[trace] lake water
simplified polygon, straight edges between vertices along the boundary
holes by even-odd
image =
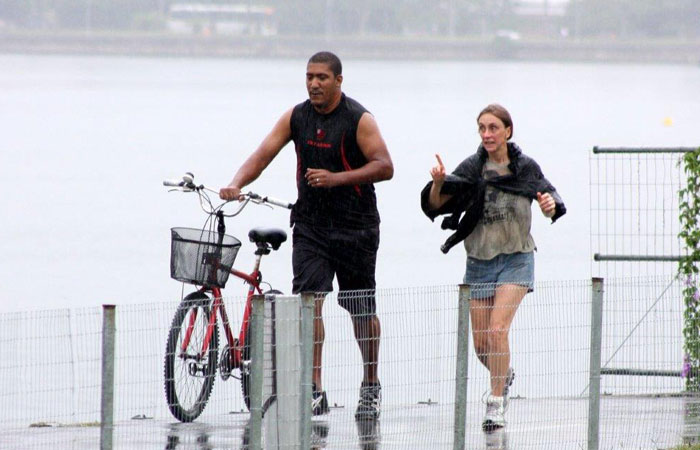
[[[0,414],[0,425],[45,420],[64,422],[93,421],[97,418],[100,304],[129,305],[119,309],[117,373],[118,417],[125,420],[139,413],[170,423],[162,389],[163,344],[182,286],[169,278],[170,226],[201,227],[205,218],[193,194],[168,193],[160,181],[193,171],[197,181],[215,188],[225,184],[286,109],[305,99],[304,60],[250,60],[40,56],[0,56],[0,166],[4,190],[0,196],[2,257],[0,261],[0,311],[52,310],[40,313],[0,314],[7,342],[2,371],[13,389],[0,394],[12,407]],[[463,275],[465,255],[458,245],[446,256],[438,250],[448,234],[419,211],[419,193],[439,152],[450,170],[479,145],[474,116],[488,103],[499,102],[509,108],[514,118],[514,141],[538,161],[567,204],[568,214],[553,226],[535,210],[532,231],[538,247],[536,277],[540,284],[518,313],[513,330],[514,365],[519,372],[515,394],[535,401],[515,404],[514,425],[528,427],[537,441],[537,424],[586,427],[583,408],[563,420],[548,406],[531,414],[516,413],[544,398],[580,397],[588,382],[589,286],[584,281],[592,275],[589,162],[592,146],[698,146],[696,119],[700,116],[700,68],[691,66],[453,62],[347,61],[343,89],[374,113],[396,164],[394,180],[377,184],[382,233],[377,272],[382,328],[381,372],[387,413],[430,399],[449,405],[453,396],[456,287]],[[623,299],[607,303],[603,355],[613,366],[676,369],[682,364],[680,295],[676,286],[668,291],[664,283],[606,284],[606,298]],[[339,405],[352,405],[356,401],[359,358],[346,315],[330,298],[325,309],[327,336],[324,357],[324,386]],[[253,246],[245,240],[248,229],[258,225],[288,228],[288,212],[252,206],[227,224],[230,233],[244,240],[236,265],[245,271],[253,261]],[[295,155],[289,145],[250,189],[294,201]],[[647,377],[603,377],[603,391],[618,394],[680,391],[682,379],[651,380]],[[243,407],[238,382],[217,383],[203,423]],[[291,289],[291,244],[263,260],[264,278],[286,293]],[[477,427],[483,411],[480,399],[489,377],[470,350],[469,423]],[[242,283],[230,280],[225,292],[234,327],[240,322]],[[419,436],[420,428],[409,411],[407,421]],[[351,413],[351,406],[333,411],[335,418]],[[438,420],[448,433],[450,420]],[[154,430],[138,428],[141,437]],[[393,438],[385,428],[385,444]]]
[[[105,303],[129,304],[180,299],[181,285],[169,278],[170,226],[202,226],[204,217],[193,194],[168,193],[160,181],[192,171],[198,182],[217,188],[225,184],[285,110],[306,98],[304,83],[305,60],[262,60],[40,56],[0,55],[0,169],[4,190],[0,197],[2,256],[0,263],[0,312],[99,305]],[[514,120],[514,141],[537,160],[568,206],[568,214],[554,225],[535,212],[532,232],[538,247],[536,280],[583,280],[591,275],[588,159],[593,146],[698,146],[697,121],[700,116],[700,67],[687,66],[469,62],[427,62],[347,60],[345,64],[343,89],[374,113],[395,163],[395,179],[376,185],[382,222],[377,281],[380,288],[457,284],[463,275],[464,251],[458,246],[445,256],[438,249],[448,234],[420,212],[419,193],[439,152],[449,170],[474,151],[479,143],[474,117],[487,103],[498,102],[510,109]],[[245,239],[248,229],[255,225],[288,227],[288,212],[251,206],[239,218],[229,221],[229,232],[245,241],[236,262],[242,270],[251,267],[253,248]],[[295,161],[293,148],[289,145],[250,189],[293,201]],[[263,259],[262,273],[273,286],[289,293],[291,286],[291,244],[286,242],[280,251]],[[233,296],[244,289],[239,282],[230,282],[226,292]]]

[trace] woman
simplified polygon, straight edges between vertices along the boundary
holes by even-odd
[[[476,153],[464,160],[451,175],[447,175],[440,156],[436,155],[438,164],[430,170],[432,180],[422,192],[422,208],[431,220],[441,214],[452,214],[443,221],[443,227],[457,230],[441,248],[445,253],[457,243],[463,240],[467,255],[466,273],[463,282],[471,287],[470,312],[475,350],[480,361],[490,372],[491,387],[487,402],[487,409],[482,426],[486,430],[504,427],[509,388],[516,374],[510,366],[508,332],[516,311],[526,293],[532,291],[534,280],[534,257],[535,243],[530,233],[532,200],[536,200],[543,214],[554,221],[566,212],[565,206],[554,188],[543,176],[540,168],[534,160],[523,154],[516,144],[508,142],[513,136],[513,124],[509,112],[501,105],[491,104],[478,114],[477,121],[481,143]]]

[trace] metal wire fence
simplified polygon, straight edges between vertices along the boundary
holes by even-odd
[[[679,258],[688,254],[679,237],[680,230],[678,193],[687,181],[680,162],[684,154],[694,148],[603,148],[595,147],[589,159],[590,205],[590,242],[593,255],[592,264],[592,275],[610,278],[619,278],[639,276],[670,276],[677,272]]]
[[[602,321],[598,331],[592,318],[593,288],[591,280],[538,283],[520,304],[509,331],[510,365],[515,371],[504,428],[484,433],[481,427],[492,377],[474,352],[474,327],[458,329],[460,287],[436,286],[376,290],[377,314],[382,324],[378,371],[382,387],[381,415],[378,420],[354,420],[364,370],[359,346],[348,313],[337,305],[337,294],[327,294],[323,311],[325,330],[322,378],[331,412],[310,419],[310,448],[418,449],[429,448],[453,448],[461,425],[466,448],[535,449],[628,448],[669,448],[698,438],[698,398],[684,391],[682,369],[682,302],[679,281],[667,277],[605,280],[602,299]],[[101,414],[103,310],[99,308],[0,314],[0,405],[0,448],[99,448]],[[177,306],[170,302],[116,307],[114,369],[113,448],[159,448],[234,449],[252,447],[254,432],[238,378],[223,380],[217,375],[203,413],[189,424],[176,420],[169,410],[164,390],[164,364],[166,341]],[[283,388],[281,381],[302,378],[300,336],[267,333],[264,397],[277,388],[279,408],[299,399],[302,392],[294,392],[294,383]],[[284,448],[284,429],[298,428],[304,414],[276,414],[270,406],[263,419],[262,448]],[[285,318],[268,308],[265,314],[269,329],[298,333],[300,316]],[[234,334],[240,326],[245,298],[224,298]],[[591,364],[596,332],[600,340],[600,375]],[[466,369],[466,391],[462,405],[457,375],[460,368]],[[458,353],[460,339],[469,353],[464,361]],[[285,372],[273,362],[286,357]],[[593,400],[591,392],[598,379],[600,388]],[[225,342],[220,328],[219,353]],[[457,419],[464,410],[463,424]]]

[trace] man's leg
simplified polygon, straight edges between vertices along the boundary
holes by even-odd
[[[363,381],[360,387],[359,401],[355,416],[356,420],[371,420],[379,418],[381,401],[381,387],[378,376],[378,361],[381,331],[381,323],[376,315],[375,280],[376,259],[379,240],[379,229],[376,227],[364,230],[344,230],[336,242],[338,253],[336,275],[338,279],[339,293],[338,300],[340,305],[350,313],[355,339],[358,344],[363,362]]]
[[[322,314],[322,310],[325,297],[323,294],[317,294],[315,298],[314,319],[314,336],[313,359],[313,363],[312,380],[317,390],[322,392],[322,353],[325,336],[325,329]]]
[[[381,404],[381,386],[378,376],[378,361],[381,331],[380,321],[374,312],[364,313],[355,312],[351,314],[355,337],[361,352],[363,363],[363,380],[360,387],[359,400],[355,415],[356,420],[374,420],[379,417]]]
[[[359,346],[363,362],[363,383],[378,383],[378,361],[381,332],[381,327],[380,322],[375,313],[371,315],[356,315],[352,316],[352,320],[355,338]]]
[[[294,273],[293,286],[293,293],[315,292],[313,332],[314,337],[312,379],[313,385],[313,395],[312,406],[314,415],[324,414],[328,412],[328,408],[326,395],[322,388],[322,353],[325,336],[325,330],[322,315],[323,304],[325,296],[324,292],[331,292],[334,273],[330,263],[327,245],[329,238],[326,230],[314,228],[302,223],[296,223],[293,230],[293,244],[292,261]]]
[[[314,325],[313,332],[314,336],[313,355],[312,381],[313,385],[312,400],[312,413],[316,415],[328,414],[329,408],[326,393],[323,389],[322,384],[322,354],[325,337],[325,329],[322,314],[323,303],[325,298],[325,294],[316,294],[314,305]]]

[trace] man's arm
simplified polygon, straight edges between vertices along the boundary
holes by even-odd
[[[391,179],[393,175],[393,164],[387,148],[374,117],[365,111],[358,124],[357,137],[358,146],[368,162],[363,166],[352,170],[340,172],[331,172],[324,169],[309,168],[305,176],[310,185],[314,187],[331,187],[343,185],[354,185],[372,183]]]
[[[238,199],[242,188],[257,179],[264,170],[277,155],[281,150],[291,139],[291,116],[293,107],[282,115],[268,135],[264,139],[259,146],[246,160],[241,166],[227,187],[221,188],[219,194],[221,199],[228,200],[233,200]]]

